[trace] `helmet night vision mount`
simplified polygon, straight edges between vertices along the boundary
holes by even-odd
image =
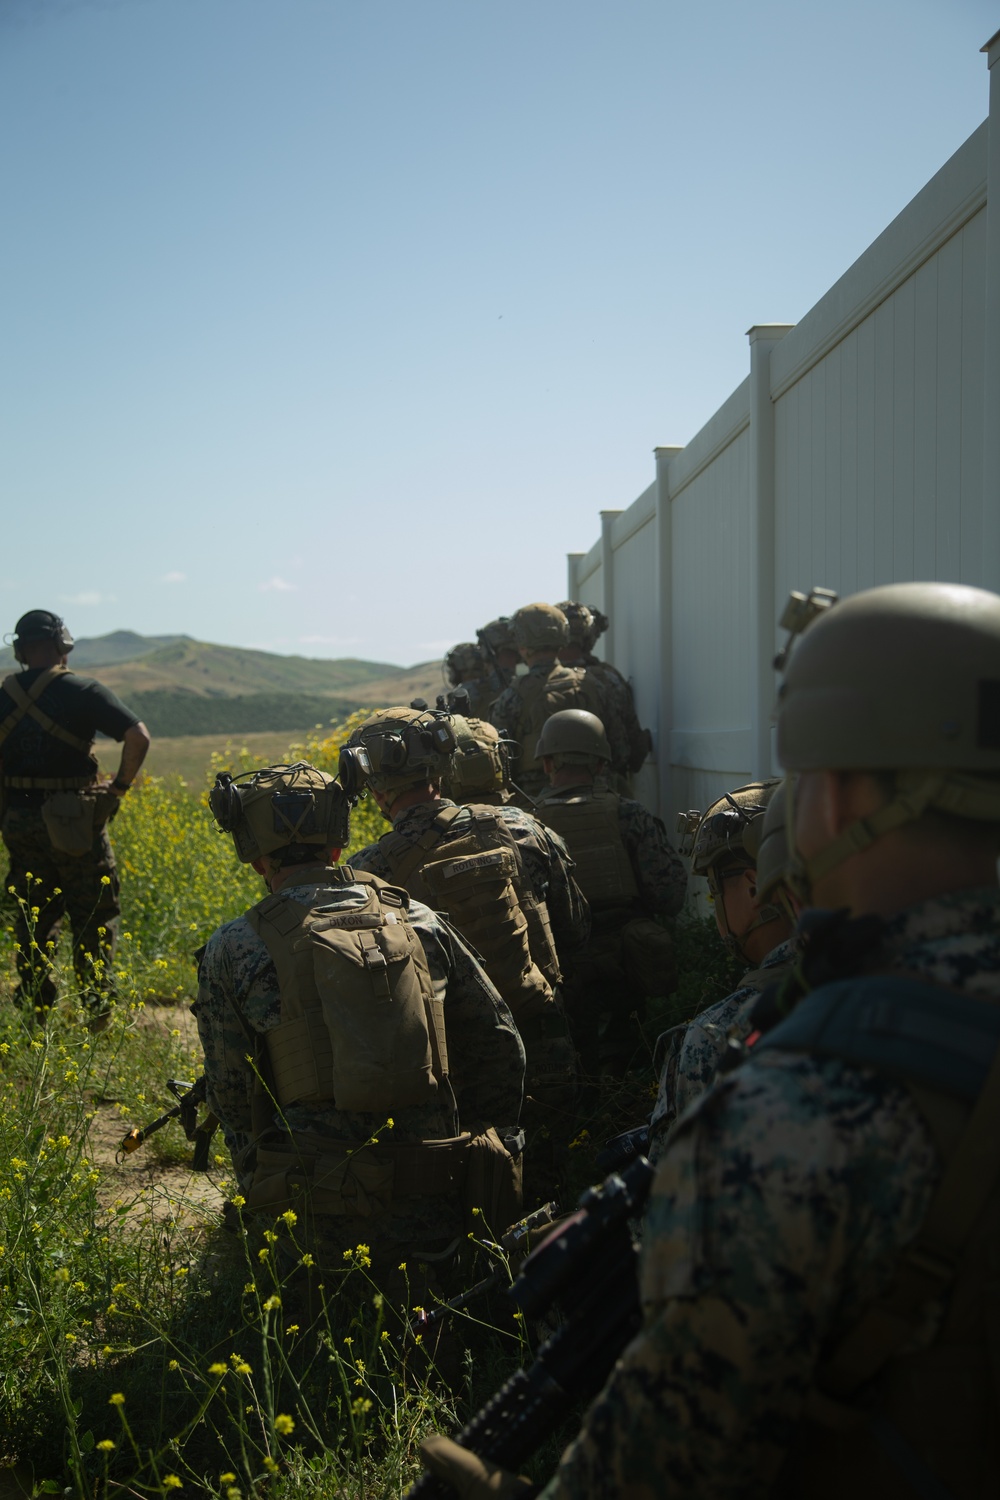
[[[219,772],[209,795],[209,807],[220,830],[233,836],[237,857],[245,864],[289,846],[316,846],[319,850],[344,847],[349,839],[349,801],[338,781],[304,762],[281,764],[234,777],[228,772]]]

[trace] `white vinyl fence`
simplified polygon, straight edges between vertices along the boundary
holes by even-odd
[[[776,622],[791,588],[830,587],[844,595],[877,583],[914,578],[960,581],[1000,589],[1000,32],[985,49],[990,69],[990,116],[798,325],[760,325],[749,330],[750,374],[685,448],[656,448],[656,481],[625,510],[601,512],[601,536],[588,553],[568,555],[568,596],[601,607],[613,622],[600,646],[633,683],[641,720],[652,728],[656,752],[637,779],[636,794],[673,826],[676,810],[704,805],[739,782],[771,771]]]

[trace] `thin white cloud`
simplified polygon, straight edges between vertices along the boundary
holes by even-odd
[[[185,573],[178,571],[168,571],[162,578],[162,582],[168,584],[176,584],[184,582],[187,576]]]
[[[263,592],[281,592],[294,591],[297,586],[276,575],[264,581],[259,584],[259,590]]]
[[[61,602],[78,606],[92,607],[115,601],[116,596],[104,594],[98,591],[85,591],[69,596],[61,596]]]

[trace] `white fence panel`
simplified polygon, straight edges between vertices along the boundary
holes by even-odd
[[[769,723],[773,702],[776,623],[789,589],[823,585],[847,594],[886,580],[944,578],[1000,589],[1000,47],[1000,32],[987,47],[991,77],[989,118],[797,326],[759,325],[750,330],[750,375],[685,448],[657,448],[657,482],[624,512],[603,512],[601,536],[587,554],[570,555],[570,594],[605,610],[613,620],[604,651],[633,682],[642,719],[654,730],[658,751],[636,790],[671,826],[678,807],[705,805],[722,791],[771,768]]]

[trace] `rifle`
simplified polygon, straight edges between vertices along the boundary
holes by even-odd
[[[647,1156],[650,1144],[650,1128],[648,1124],[630,1129],[606,1140],[596,1157],[596,1164],[599,1170],[606,1173],[619,1171],[641,1156]]]
[[[576,1213],[551,1233],[529,1257],[508,1295],[527,1318],[537,1318],[555,1306],[566,1322],[540,1346],[531,1369],[517,1371],[456,1436],[454,1442],[513,1472],[545,1441],[578,1402],[592,1398],[600,1390],[619,1355],[639,1330],[641,1315],[636,1266],[638,1251],[629,1223],[644,1207],[654,1172],[642,1156],[621,1174],[614,1174],[582,1195]],[[454,1500],[453,1487],[427,1472],[407,1490],[405,1500]]]
[[[207,1101],[207,1078],[203,1075],[194,1083],[173,1079],[167,1079],[167,1087],[178,1101],[175,1106],[161,1115],[147,1126],[130,1130],[123,1138],[116,1153],[116,1162],[119,1164],[174,1118],[179,1118],[187,1140],[194,1143],[192,1167],[196,1171],[207,1171],[209,1164],[209,1148],[219,1122],[214,1113],[208,1113],[200,1124],[197,1119],[199,1106]]]

